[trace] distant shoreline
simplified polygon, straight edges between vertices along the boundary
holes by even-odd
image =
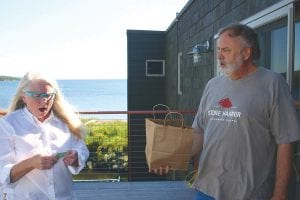
[[[96,81],[100,80],[109,81],[127,80],[126,78],[122,79],[123,78],[119,78],[113,79],[115,78],[103,79],[78,79],[74,78],[76,79],[57,79],[57,81],[90,81],[94,80]],[[0,75],[0,81],[17,81],[22,79],[19,77],[3,76]]]
[[[19,80],[22,78],[7,76],[0,76],[0,81],[12,81]]]

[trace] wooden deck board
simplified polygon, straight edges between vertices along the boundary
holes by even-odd
[[[183,181],[163,181],[141,182],[112,182],[90,181],[86,181],[82,182],[74,182],[73,186],[73,190],[78,200],[114,200],[164,200],[193,200],[194,194],[194,190],[187,187]]]

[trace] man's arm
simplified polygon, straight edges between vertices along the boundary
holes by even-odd
[[[275,185],[273,193],[273,196],[271,200],[287,200],[288,196],[288,188],[291,175],[292,171],[292,162],[293,158],[292,157],[293,151],[292,144],[290,143],[288,144],[278,144],[277,154],[276,169],[276,178]]]
[[[201,152],[202,152],[203,144],[203,133],[196,133],[195,131],[196,135],[195,133],[195,138],[193,143],[192,152],[192,157],[194,161],[194,168],[197,169],[198,167],[199,160]]]

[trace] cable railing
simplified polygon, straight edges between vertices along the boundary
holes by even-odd
[[[145,111],[90,111],[78,112],[86,125],[88,132],[86,139],[86,143],[90,151],[90,157],[84,170],[80,174],[75,176],[75,180],[91,180],[112,181],[151,180],[181,180],[185,178],[188,172],[174,172],[164,176],[160,176],[150,173],[145,158],[145,146],[146,142],[145,135],[145,118],[161,117],[170,112],[179,112],[185,117],[185,121],[187,122],[194,118],[195,111],[181,110],[147,110]],[[190,126],[188,122],[184,125]]]
[[[190,171],[186,172],[181,172],[175,171],[163,177],[152,174],[148,172],[148,167],[145,158],[145,118],[153,118],[153,115],[164,115],[171,111],[162,110],[152,111],[154,110],[147,110],[143,111],[83,111],[79,113],[89,132],[86,138],[86,142],[90,151],[90,156],[83,171],[74,177],[75,180],[89,180],[112,181],[151,180],[183,180],[192,169],[193,171],[193,163],[191,163]],[[196,112],[192,110],[170,110],[173,112],[178,112],[184,115],[185,126],[190,126]],[[300,168],[299,151],[295,155],[294,169],[297,181],[295,182],[300,183]],[[5,115],[6,111],[0,110],[0,117]],[[300,144],[298,144],[298,150]]]
[[[145,132],[145,119],[155,117],[159,118],[169,112],[178,112],[184,115],[186,123],[194,118],[195,111],[181,110],[146,110],[144,111],[83,111],[79,112],[81,118],[87,127],[88,133],[85,141],[90,151],[90,155],[85,167],[79,175],[74,176],[74,180],[90,180],[113,181],[150,180],[174,180],[183,179],[185,176],[185,172],[175,172],[171,173],[167,176],[158,176],[150,173],[145,158],[145,147],[146,143]],[[0,111],[0,117],[5,115],[6,111]]]

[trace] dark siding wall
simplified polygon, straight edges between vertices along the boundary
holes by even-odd
[[[153,105],[160,103],[165,103],[165,77],[146,77],[146,60],[152,59],[165,60],[165,32],[155,31],[131,31],[127,31],[128,47],[128,110],[151,110]]]
[[[152,59],[159,60],[165,60],[165,32],[157,31],[141,31],[127,30],[128,60],[128,85],[127,83],[128,91],[128,110],[131,111],[152,110],[153,105],[160,103],[165,103],[165,77],[146,77],[146,60]],[[154,177],[154,175],[149,173],[146,162],[144,150],[145,150],[145,129],[144,120],[146,116],[138,115],[131,115],[129,119],[129,128],[128,126],[129,134],[129,161],[129,180],[144,180],[148,178]]]

